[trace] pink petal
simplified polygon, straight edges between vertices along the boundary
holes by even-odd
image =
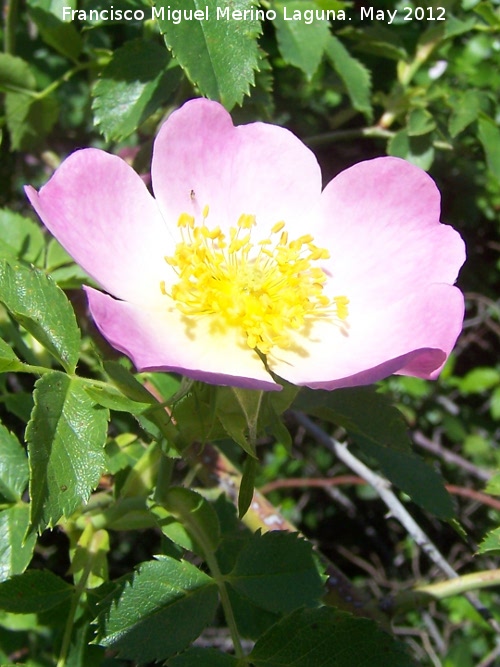
[[[210,320],[200,318],[191,326],[186,323],[176,308],[150,309],[129,303],[118,301],[87,286],[86,291],[92,316],[102,334],[112,346],[129,356],[139,371],[151,370],[179,372],[191,378],[215,384],[265,390],[280,390],[280,386],[274,383],[257,354],[248,348],[239,345],[234,329],[224,334],[210,331]]]
[[[388,301],[382,309],[376,304],[352,304],[349,317],[349,330],[344,334],[337,325],[323,321],[314,326],[310,336],[297,340],[304,350],[300,353],[292,350],[278,351],[268,360],[270,368],[278,375],[292,383],[317,388],[329,389],[373,383],[393,373],[399,373],[431,379],[436,377],[450,352],[461,330],[464,309],[463,296],[457,288],[442,284],[433,284],[396,302]]]
[[[465,259],[464,243],[458,233],[450,227],[439,223],[440,195],[432,179],[420,169],[398,158],[381,158],[359,163],[338,175],[325,189],[322,196],[323,210],[323,223],[318,238],[323,242],[327,237],[332,257],[328,267],[333,276],[332,287],[335,294],[344,294],[352,300],[358,298],[382,304],[402,297],[434,282],[453,284]]]
[[[158,283],[164,276],[166,266],[163,257],[173,246],[156,203],[135,171],[121,159],[98,149],[86,149],[75,152],[66,159],[38,194],[32,187],[25,188],[28,198],[46,226],[75,260],[106,290],[120,298],[139,303],[152,302],[162,298]]]
[[[286,129],[273,125],[258,123],[234,127],[230,115],[218,103],[198,99],[187,103],[171,115],[161,129],[155,143],[152,167],[152,178],[155,195],[166,219],[177,219],[183,211],[196,216],[208,204],[210,211],[208,223],[211,227],[219,226],[223,229],[235,224],[242,213],[256,215],[258,224],[262,225],[263,233],[259,240],[267,236],[270,226],[285,219],[289,232],[298,237],[314,220],[314,210],[317,206],[321,190],[321,174],[315,156],[299,139]]]

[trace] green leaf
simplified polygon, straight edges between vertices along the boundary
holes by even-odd
[[[315,606],[324,593],[324,587],[313,552],[313,548],[310,543],[294,534],[273,531],[262,535],[258,532],[248,540],[239,554],[234,568],[228,578],[232,587],[262,608],[272,612],[286,613],[303,606]]]
[[[93,107],[95,124],[99,126],[108,140],[121,140],[136,130],[145,120],[168,100],[178,87],[181,73],[179,68],[168,68],[172,61],[166,49],[155,42],[142,40],[132,40],[116,50],[93,90]]]
[[[497,472],[489,479],[485,488],[485,492],[494,495],[500,496],[500,472]]]
[[[120,392],[126,397],[137,403],[149,403],[150,407],[149,412],[143,412],[135,408],[131,411],[138,416],[138,420],[145,429],[149,431],[153,430],[155,439],[164,436],[171,445],[178,434],[172,422],[172,418],[162,405],[156,399],[136,378],[132,373],[120,363],[108,361],[104,363],[104,369]],[[100,402],[106,400],[101,394]],[[116,402],[121,400],[115,397]],[[115,410],[118,406],[115,402]],[[122,407],[124,407],[124,402],[122,401]]]
[[[492,393],[490,399],[490,405],[489,407],[492,418],[496,420],[500,420],[500,387],[496,387]]]
[[[494,120],[485,116],[481,116],[478,121],[478,137],[482,145],[486,155],[486,159],[487,167],[495,178],[500,179],[500,130]]]
[[[471,394],[482,393],[490,390],[494,387],[500,384],[500,371],[494,368],[488,367],[476,367],[467,373],[463,378],[459,380],[458,385],[461,393],[466,394]]]
[[[72,22],[64,22],[62,19],[62,9],[63,3],[58,0],[28,0],[29,13],[33,20],[36,24],[44,41],[64,56],[75,62],[82,51],[83,41],[79,33]]]
[[[260,23],[248,16],[246,20],[235,20],[231,17],[233,12],[255,11],[254,0],[170,0],[169,5],[171,11],[180,10],[207,13],[209,18],[203,20],[181,21],[176,25],[169,20],[166,13],[158,18],[160,29],[163,34],[167,45],[189,78],[204,96],[219,101],[229,110],[237,104],[241,104],[245,94],[249,94],[250,86],[254,84],[254,72],[258,68],[259,58],[257,38],[260,33]],[[164,3],[156,2],[153,11],[160,12],[165,9]]]
[[[44,269],[62,289],[80,289],[83,282],[92,284],[92,280],[80,266],[76,264],[66,251],[62,247],[54,237],[48,241]]]
[[[21,574],[30,563],[35,545],[36,537],[34,533],[26,536],[29,524],[30,509],[28,503],[19,503],[0,512],[0,581],[4,581],[17,574]]]
[[[481,554],[489,553],[490,554],[500,554],[500,527],[489,532],[482,541],[479,546],[478,551]]]
[[[244,464],[238,497],[238,512],[239,518],[242,518],[246,513],[252,501],[254,493],[256,475],[259,469],[259,462],[253,457],[247,456]]]
[[[66,296],[49,277],[37,269],[9,263],[4,260],[0,262],[0,298],[15,320],[31,333],[61,364],[69,372],[74,372],[79,357],[80,335],[73,310]]]
[[[404,44],[399,36],[394,29],[394,26],[386,27],[380,22],[377,22],[365,28],[354,28],[348,27],[343,30],[343,35],[355,41],[357,50],[384,58],[399,61],[408,61],[409,57]]]
[[[448,38],[454,37],[462,34],[467,33],[474,29],[477,23],[477,19],[473,16],[465,20],[459,19],[451,14],[446,20],[445,25],[445,37]]]
[[[35,405],[26,432],[26,438],[29,445],[29,457],[31,474],[30,493],[32,500],[31,524],[34,529],[41,530],[47,526],[52,526],[63,516],[69,516],[83,503],[87,501],[91,491],[97,484],[105,464],[104,444],[106,439],[108,412],[103,408],[97,407],[87,394],[84,382],[77,378],[71,378],[60,372],[55,371],[45,375],[36,382],[34,395]]]
[[[162,504],[166,510],[179,520],[194,541],[193,550],[200,555],[215,551],[220,543],[220,527],[217,515],[213,507],[199,494],[189,489],[181,487],[171,487],[162,499]]]
[[[387,478],[412,498],[417,503],[440,518],[448,519],[454,516],[453,504],[440,475],[413,453],[406,425],[400,412],[390,404],[386,396],[375,392],[372,388],[361,387],[338,390],[334,392],[304,390],[299,394],[295,406],[307,413],[329,421],[346,429],[348,433],[367,455],[376,459]]]
[[[300,20],[290,20],[296,9],[300,12],[307,10],[316,11],[317,7],[313,1],[299,1],[295,0],[287,3],[278,2],[274,4],[276,11],[275,23],[277,40],[281,55],[286,62],[302,70],[310,80],[317,70],[323,56],[330,31],[328,22],[315,19],[310,23]]]
[[[373,621],[352,616],[327,607],[316,609],[305,609],[297,610],[268,630],[256,643],[249,657],[255,667],[314,667],[318,666],[351,667],[415,667],[404,646],[394,641],[390,635],[380,630]]]
[[[304,389],[300,392],[292,407],[345,428],[354,439],[361,444],[366,441],[371,443],[407,453],[411,453],[411,444],[406,423],[400,411],[391,404],[387,396],[379,393],[373,387],[357,387],[337,390],[333,392]]]
[[[164,660],[188,647],[213,618],[218,603],[217,588],[211,578],[189,563],[160,556],[156,561],[144,563],[109,610],[100,619],[101,629],[99,643],[118,651],[121,656],[144,663],[155,660]]]
[[[107,531],[103,529],[96,530],[92,524],[88,523],[79,538],[71,555],[71,565],[70,572],[73,577],[76,585],[83,579],[86,589],[95,588],[108,581],[108,553],[110,548],[109,541],[109,535]]]
[[[228,654],[219,651],[215,649],[207,648],[193,647],[168,662],[169,667],[239,667],[241,664],[238,659]]]
[[[47,570],[29,570],[20,575],[16,575],[9,580],[0,584],[0,608],[12,613],[38,613],[49,610],[69,600],[73,593],[73,587],[57,576]]]
[[[152,395],[136,378],[131,371],[126,368],[120,363],[111,361],[105,361],[103,365],[106,372],[116,386],[124,395],[137,402],[155,404],[156,400]]]
[[[445,487],[443,478],[421,458],[412,453],[407,453],[391,450],[382,445],[376,445],[366,441],[360,444],[363,450],[367,455],[376,459],[384,475],[394,484],[411,497],[412,500],[430,513],[444,520],[449,520],[456,516],[452,500]]]
[[[369,71],[363,64],[353,57],[339,40],[334,36],[330,34],[326,47],[326,53],[332,65],[342,80],[345,86],[353,107],[364,114],[370,119],[372,118],[371,91],[371,76]]]
[[[0,338],[0,373],[21,371],[24,367],[22,362],[18,358],[10,347],[4,340]]]
[[[486,98],[485,94],[476,90],[467,90],[457,99],[453,105],[448,126],[451,137],[454,138],[476,120],[485,102]]]
[[[138,402],[126,396],[110,385],[107,386],[97,385],[89,385],[85,388],[87,393],[92,399],[96,403],[111,410],[122,412],[128,412],[132,414],[140,414],[150,409],[152,404],[151,402],[146,403],[142,402]]]
[[[21,497],[28,483],[29,475],[28,461],[24,450],[15,436],[11,433],[0,423],[0,496],[8,502],[17,502]]]
[[[255,448],[256,444],[257,425],[262,397],[262,391],[247,390],[229,387],[218,387],[216,395],[216,415],[227,434],[249,454],[254,457],[256,456]]]
[[[497,8],[492,6],[492,3],[488,2],[481,2],[476,6],[475,6],[473,11],[480,16],[492,27],[497,29],[500,28],[500,17],[498,14]]]
[[[30,150],[39,145],[55,124],[59,115],[59,105],[56,99],[48,96],[38,97],[22,92],[8,92],[5,97],[5,109],[7,126],[11,135],[12,150]]]
[[[36,86],[36,81],[28,63],[20,58],[7,53],[0,53],[0,89],[21,91],[24,90],[34,90]]]
[[[418,136],[410,136],[408,129],[403,129],[396,133],[390,140],[387,147],[387,151],[389,155],[403,158],[422,169],[427,170],[431,167],[434,159],[435,151],[433,145],[433,137],[432,133]]]
[[[407,132],[409,137],[414,137],[428,134],[436,128],[436,124],[431,114],[426,109],[416,108],[411,110],[409,115]]]
[[[0,209],[0,255],[6,257],[20,259],[30,263],[36,263],[44,251],[45,245],[44,236],[39,226],[30,219],[7,209]]]

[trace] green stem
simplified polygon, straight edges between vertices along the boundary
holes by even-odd
[[[4,11],[5,21],[4,46],[4,52],[7,53],[14,54],[15,50],[15,35],[17,23],[19,0],[6,0]]]
[[[16,372],[22,372],[31,373],[35,375],[39,375],[41,376],[48,373],[54,372],[54,369],[36,365],[22,363],[22,368],[16,368]]]
[[[98,552],[99,544],[95,545],[92,539],[89,548],[89,556],[81,575],[76,585],[67,619],[59,656],[56,667],[65,667],[70,647],[75,617],[82,596],[85,590],[89,576],[92,570],[93,558],[94,552]]]
[[[221,602],[228,628],[230,632],[234,648],[236,658],[242,661],[241,664],[247,664],[245,654],[242,647],[236,622],[226,584],[226,580],[220,569],[212,547],[204,532],[196,521],[193,520],[189,511],[184,511],[183,507],[178,507],[177,511],[188,531],[196,541],[203,552],[206,563],[215,582],[218,588]]]
[[[157,475],[156,488],[155,487],[154,500],[160,505],[164,499],[167,492],[170,487],[174,463],[173,459],[170,458],[161,453],[160,458]]]
[[[242,647],[237,626],[236,621],[229,596],[225,580],[220,570],[215,556],[209,548],[205,548],[201,543],[204,553],[206,562],[219,590],[220,599],[226,620],[232,639],[236,657],[239,659],[245,659],[245,654]]]
[[[102,63],[98,60],[93,60],[83,63],[79,63],[74,67],[66,72],[58,79],[53,82],[44,89],[35,94],[38,100],[48,96],[62,84],[68,81],[76,74],[82,71],[100,67]]]
[[[345,130],[340,130],[329,132],[319,135],[315,135],[307,139],[305,143],[309,146],[315,146],[331,142],[349,140],[355,138],[381,138],[388,139],[393,137],[395,132],[386,129],[378,126],[374,126],[370,127]]]
[[[434,598],[441,599],[448,597],[465,593],[469,591],[500,585],[500,569],[493,570],[481,571],[459,576],[449,580],[431,584],[419,586],[415,588],[415,592],[430,595]]]

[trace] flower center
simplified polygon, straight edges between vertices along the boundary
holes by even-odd
[[[182,237],[172,256],[165,257],[165,261],[174,268],[179,280],[167,291],[164,280],[160,285],[162,293],[172,298],[180,312],[189,317],[208,315],[214,317],[214,324],[223,329],[227,326],[239,328],[248,347],[259,350],[263,354],[268,354],[273,347],[287,348],[294,342],[291,333],[308,327],[313,319],[324,317],[346,320],[349,300],[344,296],[327,297],[324,293],[324,285],[327,279],[325,272],[314,264],[329,257],[328,251],[313,244],[313,236],[306,234],[295,240],[289,241],[284,222],[279,222],[274,225],[268,238],[252,243],[252,228],[256,223],[254,215],[242,214],[235,227],[231,227],[228,236],[217,227],[210,229],[206,224],[209,207],[204,207],[202,224],[196,224],[195,218],[183,212],[178,222]]]

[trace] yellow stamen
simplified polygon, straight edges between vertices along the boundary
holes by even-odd
[[[328,251],[313,244],[313,236],[307,234],[289,242],[284,222],[280,221],[271,228],[271,235],[280,233],[279,241],[273,243],[269,238],[253,243],[250,229],[256,224],[255,215],[242,214],[234,227],[230,227],[228,237],[217,227],[210,229],[205,224],[210,208],[204,206],[201,225],[196,225],[192,216],[182,212],[178,222],[179,228],[188,228],[187,238],[184,233],[172,256],[165,257],[165,261],[174,268],[179,280],[167,290],[164,280],[160,284],[160,291],[174,300],[179,311],[188,317],[211,316],[217,328],[234,327],[241,331],[242,337],[248,347],[267,355],[275,347],[286,348],[293,344],[293,331],[301,331],[313,321],[322,318],[338,321],[347,319],[349,300],[344,296],[328,297],[324,292],[327,276],[321,267],[313,266],[313,262],[330,257]],[[244,236],[240,236],[240,230],[250,230]]]

